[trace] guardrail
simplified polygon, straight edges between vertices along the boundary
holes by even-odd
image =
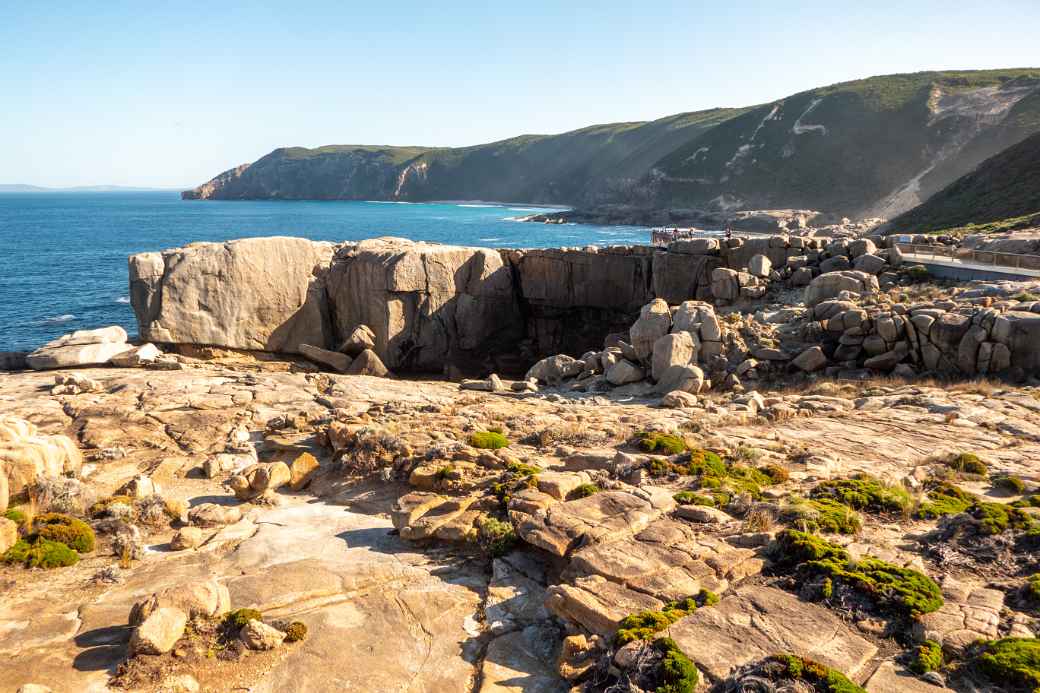
[[[919,258],[928,257],[989,266],[1040,271],[1040,255],[1034,255],[983,251],[949,246],[925,244],[909,244],[897,243],[896,245],[904,254],[913,255]]]

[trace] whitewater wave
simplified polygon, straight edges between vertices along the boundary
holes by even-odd
[[[486,242],[495,242],[502,241],[503,239],[499,237],[487,237],[483,238],[479,238],[478,240]]]
[[[458,204],[457,207],[476,208],[492,208],[499,207],[499,205],[487,204]]]
[[[128,304],[131,302],[129,296],[121,296],[117,298],[115,302],[121,304]]]
[[[380,201],[370,200],[366,203],[377,204],[392,204],[403,205],[414,204],[406,201]]]
[[[63,315],[54,316],[43,319],[40,324],[62,324],[76,319],[75,314],[61,314]]]
[[[554,211],[558,211],[550,208],[535,208],[509,207],[507,211],[526,212]]]

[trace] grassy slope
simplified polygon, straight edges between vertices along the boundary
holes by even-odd
[[[891,227],[900,232],[915,232],[936,231],[974,226],[971,230],[978,232],[990,232],[1025,226],[1040,221],[1040,131],[1015,145],[986,160],[973,171],[960,178],[928,199],[925,203],[892,220]]]
[[[703,207],[734,200],[743,208],[806,207],[859,215],[927,168],[951,135],[975,122],[969,117],[931,122],[930,100],[933,85],[939,85],[945,94],[988,86],[1040,84],[1040,69],[936,72],[876,77],[806,91],[771,104],[739,109],[717,109],[676,115],[649,122],[598,125],[558,135],[528,135],[466,148],[389,147],[350,145],[277,149],[219,188],[216,196],[228,198],[347,199],[479,199],[589,205],[608,201],[678,207]],[[921,196],[930,195],[990,155],[1040,129],[1040,88],[1018,104],[1004,122],[981,133],[921,179]],[[802,125],[826,125],[825,134],[814,128],[798,134],[793,131],[800,117]]]
[[[858,214],[866,212],[870,202],[886,198],[896,187],[924,170],[943,143],[941,129],[930,127],[929,99],[934,84],[947,93],[1001,85],[1015,85],[1040,78],[1040,69],[960,72],[933,72],[875,77],[807,91],[755,109],[708,132],[663,159],[658,165],[674,182],[666,186],[661,204],[702,205],[723,195],[752,207],[808,207]],[[1004,141],[1015,141],[1040,128],[1031,104],[1040,97],[1034,94],[1007,127],[999,128],[1005,138],[966,147],[967,157],[956,156],[921,181],[926,194],[950,182],[960,171],[946,171],[956,163],[963,168],[998,150]],[[828,131],[793,132],[799,117],[802,125],[824,124]],[[737,154],[741,145],[748,147],[743,157]],[[820,100],[808,115],[803,115],[816,100]]]

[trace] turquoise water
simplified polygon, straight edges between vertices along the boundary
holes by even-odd
[[[646,228],[529,224],[510,220],[542,209],[534,206],[451,203],[407,204],[371,202],[308,201],[181,201],[177,192],[139,192],[131,193],[78,193],[0,194],[0,351],[28,350],[72,330],[119,324],[134,335],[137,325],[128,301],[127,258],[132,253],[165,249],[197,241],[221,241],[234,238],[274,235],[300,236],[316,240],[343,241],[386,235],[451,244],[492,247],[544,247],[648,243],[650,234]]]

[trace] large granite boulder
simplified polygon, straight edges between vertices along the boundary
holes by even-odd
[[[811,308],[824,301],[837,297],[841,292],[846,291],[859,294],[878,291],[879,284],[876,277],[867,273],[853,270],[828,272],[813,279],[805,291],[805,304]]]
[[[374,351],[390,370],[401,368],[439,372],[448,363],[467,365],[497,351],[512,348],[524,334],[522,317],[514,293],[511,273],[498,251],[421,243],[399,238],[378,238],[343,247],[336,255],[328,276],[328,292],[332,310],[332,326],[336,343],[343,343],[360,325],[368,325],[374,337]]]
[[[77,473],[83,465],[83,457],[75,443],[66,435],[41,435],[33,423],[11,416],[0,417],[0,474],[5,477],[9,496],[18,496],[41,476],[56,477]]]
[[[332,347],[325,326],[328,322],[323,279],[335,249],[334,244],[287,237],[237,239],[223,243],[200,243],[157,253],[142,253],[129,258],[130,294],[142,338],[153,342],[195,344],[298,354],[301,343],[326,348]]]

